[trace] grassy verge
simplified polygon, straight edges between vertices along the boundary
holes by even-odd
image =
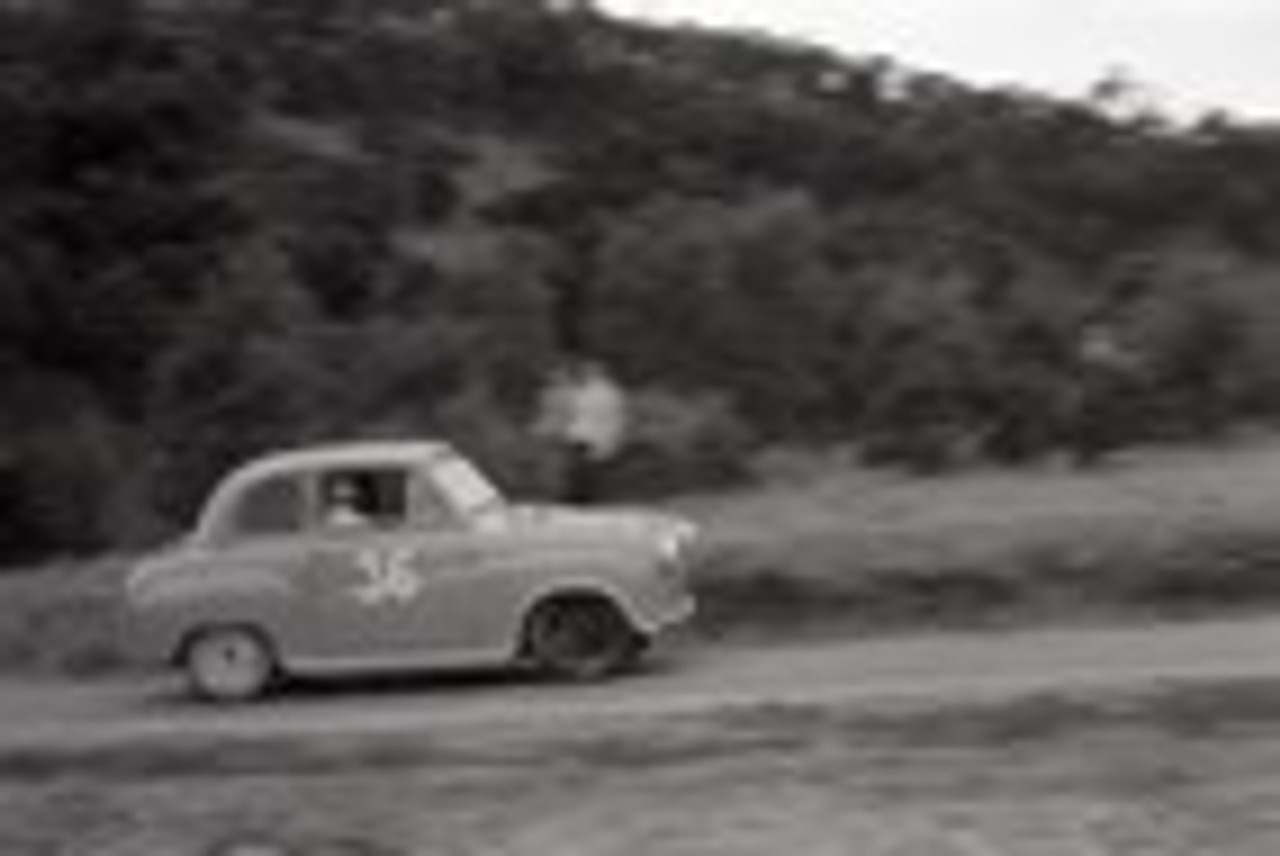
[[[922,627],[978,626],[1200,615],[1280,606],[1280,448],[1273,446],[1212,452],[1147,454],[1089,472],[979,472],[934,479],[911,479],[841,467],[737,494],[685,499],[676,505],[702,522],[707,534],[706,555],[693,580],[702,606],[697,629],[709,635],[779,636],[813,631],[847,633],[899,631]],[[120,666],[117,593],[125,560],[107,560],[0,577],[0,672],[96,673]]]
[[[748,494],[688,501],[685,509],[703,521],[708,533],[707,556],[696,582],[703,602],[702,627],[710,633],[886,630],[930,626],[1016,624],[1138,617],[1178,617],[1280,606],[1280,450],[1268,447],[1211,453],[1147,454],[1092,471],[981,472],[935,479],[903,479],[879,473],[845,470]]]
[[[119,668],[123,664],[119,628],[119,590],[127,562],[121,559],[106,559],[97,562],[65,563],[40,570],[16,573],[0,578],[0,673],[52,673],[82,676],[101,673]]]
[[[1032,543],[981,559],[958,555],[918,564],[892,554],[869,557],[855,546],[823,559],[822,572],[808,574],[801,564],[730,544],[716,547],[698,585],[703,630],[715,635],[815,630],[882,631],[927,627],[993,626],[1115,618],[1185,618],[1273,608],[1280,605],[1280,533],[1224,530],[1177,532],[1160,541],[1118,539],[1092,542],[1086,548],[1074,543]],[[829,552],[841,538],[833,537],[830,544],[812,544],[809,549]]]

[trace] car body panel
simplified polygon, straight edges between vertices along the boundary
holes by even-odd
[[[519,656],[523,624],[532,609],[547,598],[588,594],[614,603],[637,633],[649,637],[693,614],[685,564],[693,527],[682,520],[645,511],[586,511],[509,505],[446,444],[418,442],[334,445],[268,456],[235,471],[214,490],[190,538],[142,563],[129,578],[127,598],[132,614],[131,646],[140,659],[170,662],[180,654],[185,638],[212,625],[249,625],[267,635],[286,671],[308,672],[494,663]],[[390,484],[404,483],[404,517],[388,527],[329,528],[318,521],[316,484],[334,472],[376,472]],[[286,484],[290,511],[300,522],[295,530],[257,534],[241,520],[259,487]]]

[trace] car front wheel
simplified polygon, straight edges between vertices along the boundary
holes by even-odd
[[[582,598],[548,602],[537,608],[531,615],[526,627],[525,650],[527,658],[537,670],[556,678],[580,681],[599,679],[621,672],[633,665],[644,649],[644,640],[615,605],[602,599]]]
[[[264,694],[276,675],[276,662],[271,646],[261,634],[252,629],[243,627],[220,627],[204,630],[195,635],[186,647],[182,661],[189,689],[195,696],[209,701],[226,702],[245,701]]]

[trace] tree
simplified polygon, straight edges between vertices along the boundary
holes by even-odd
[[[182,307],[192,298],[195,281],[233,225],[233,211],[212,182],[224,164],[238,124],[235,98],[223,87],[218,61],[204,46],[152,32],[140,5],[123,0],[102,5],[84,0],[55,11],[0,11],[0,78],[0,119],[7,128],[0,152],[0,241],[13,250],[0,273],[0,290],[21,319],[10,323],[11,345],[36,363],[92,379],[108,406],[136,416],[148,361]]]
[[[269,243],[252,242],[210,280],[200,303],[185,320],[181,335],[155,366],[148,418],[158,452],[153,462],[155,504],[169,518],[186,519],[212,485],[231,465],[273,446],[297,444],[316,434],[329,392],[318,355],[319,317],[305,290],[295,282],[286,256]]]
[[[194,33],[160,28],[141,2],[76,0],[57,4],[6,4],[0,11],[0,161],[0,366],[0,532],[0,560],[10,561],[137,540],[145,527],[136,429],[142,418],[151,361],[169,340],[178,318],[196,297],[199,276],[237,227],[234,209],[216,183],[236,142],[240,104],[223,76],[223,53]]]

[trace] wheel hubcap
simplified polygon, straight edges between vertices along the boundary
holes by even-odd
[[[215,636],[198,643],[193,656],[193,677],[199,690],[215,698],[233,698],[251,695],[263,686],[269,669],[268,661],[260,643],[243,634],[224,634]]]

